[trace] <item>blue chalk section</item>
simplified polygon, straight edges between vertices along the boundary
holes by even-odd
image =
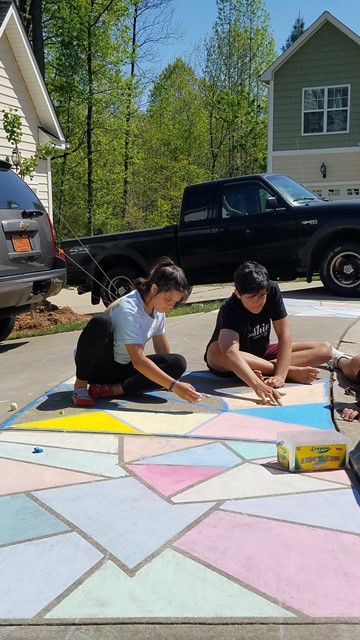
[[[330,429],[334,430],[334,425],[331,418],[330,407],[326,405],[314,403],[305,405],[305,404],[289,406],[268,407],[240,410],[235,413],[243,415],[254,416],[265,419],[305,426],[321,429]]]
[[[24,495],[18,495],[4,496],[0,498],[0,545],[5,544],[14,543],[64,532],[69,529],[65,524],[50,514],[38,505]]]
[[[234,442],[227,442],[227,446],[235,451],[245,458],[250,460],[255,459],[268,458],[277,456],[277,451],[276,444],[270,443],[242,442]]]
[[[229,468],[240,463],[240,459],[225,447],[218,442],[213,444],[177,451],[156,456],[148,457],[136,462],[135,464],[151,464],[170,465],[201,466],[212,467]]]

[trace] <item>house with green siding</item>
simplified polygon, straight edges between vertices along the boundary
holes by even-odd
[[[321,196],[339,199],[360,198],[360,37],[326,11],[259,77],[268,86],[269,98],[268,151],[268,172],[284,173],[302,183]]]

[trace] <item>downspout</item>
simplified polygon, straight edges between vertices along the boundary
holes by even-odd
[[[48,213],[52,223],[53,223],[53,211],[52,190],[52,185],[51,164],[51,160],[49,156],[46,160],[47,166],[47,173],[48,195]]]
[[[268,103],[269,101],[268,110],[268,137],[267,160],[267,171],[272,174],[273,168],[273,131],[274,109],[274,79],[272,78],[269,85],[268,92]]]

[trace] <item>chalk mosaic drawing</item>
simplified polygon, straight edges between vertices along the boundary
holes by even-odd
[[[98,404],[93,411],[76,411],[66,399],[71,398],[71,379],[9,418],[0,430],[0,622],[17,619],[31,623],[140,620],[255,620],[306,620],[322,617],[352,619],[360,616],[360,601],[356,594],[360,564],[360,495],[355,481],[348,470],[300,474],[288,473],[276,463],[276,431],[310,429],[334,429],[330,417],[328,382],[322,378],[310,387],[289,384],[282,407],[262,407],[249,389],[218,387],[211,392],[213,381],[199,380],[205,389],[201,404],[189,407],[165,392],[150,394],[143,403],[112,401]],[[321,559],[323,548],[336,559],[338,571]]]

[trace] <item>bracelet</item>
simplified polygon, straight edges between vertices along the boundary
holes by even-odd
[[[173,379],[168,389],[169,392],[172,392],[174,387],[177,382],[177,380],[175,379]]]

